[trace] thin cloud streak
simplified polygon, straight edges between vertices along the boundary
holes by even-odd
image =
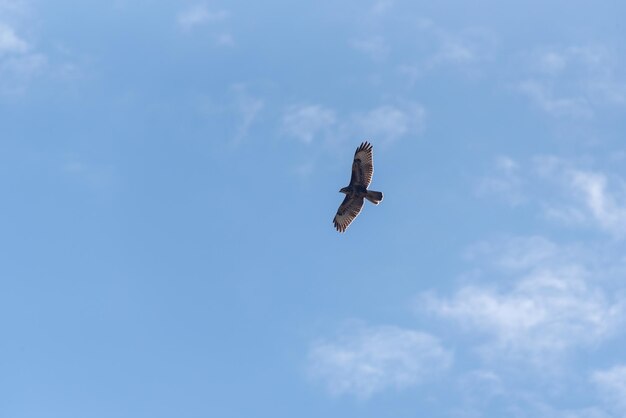
[[[232,86],[235,97],[235,110],[238,114],[240,120],[233,142],[237,145],[243,141],[248,136],[250,128],[258,118],[265,106],[265,102],[260,98],[250,95],[247,91],[245,86],[240,84]]]
[[[9,53],[24,53],[28,50],[29,46],[27,42],[19,37],[15,32],[14,29],[7,25],[0,22],[0,56]]]
[[[356,111],[343,116],[333,109],[319,104],[294,105],[287,108],[283,114],[280,130],[282,134],[308,144],[317,141],[323,141],[327,143],[338,143],[348,138],[366,138],[386,143],[390,143],[413,135],[417,136],[423,131],[426,117],[426,112],[423,106],[414,102],[403,102],[396,104],[384,104],[365,111]]]
[[[465,332],[481,335],[486,339],[480,346],[486,360],[506,358],[510,360],[526,362],[536,367],[550,367],[565,354],[572,350],[594,346],[607,340],[617,334],[626,321],[626,300],[609,294],[601,287],[596,285],[584,266],[574,261],[568,261],[568,255],[561,256],[559,246],[543,238],[530,237],[526,243],[519,239],[500,254],[490,252],[490,258],[501,257],[498,265],[507,267],[508,271],[494,272],[504,278],[494,282],[506,282],[510,285],[475,284],[462,286],[451,297],[443,297],[432,294],[422,294],[419,299],[421,309],[443,319],[458,323]],[[542,245],[539,250],[533,246],[538,240]],[[486,253],[483,246],[481,253]],[[515,265],[510,260],[517,260]]]
[[[322,382],[332,395],[351,395],[364,399],[389,388],[401,389],[418,384],[447,370],[453,362],[453,354],[441,346],[436,338],[423,332],[391,326],[368,326],[359,325],[348,330],[333,341],[324,340],[313,343],[309,353],[309,370],[311,377]]]
[[[507,156],[500,156],[496,158],[493,171],[489,176],[486,176],[479,181],[476,189],[479,196],[495,196],[500,197],[512,206],[518,206],[526,200],[523,194],[523,188],[524,182],[520,172],[520,164],[513,159]]]
[[[587,119],[593,117],[594,113],[588,101],[583,97],[558,97],[553,94],[549,85],[535,80],[528,80],[520,83],[518,88],[521,93],[529,98],[533,104],[546,113],[553,116],[575,117],[579,117]]]
[[[26,88],[33,79],[44,73],[44,70],[49,69],[49,61],[46,55],[38,51],[11,26],[0,21],[0,95],[14,95],[23,93]]]
[[[592,373],[590,379],[597,389],[609,408],[619,414],[626,414],[626,365],[619,364],[607,369],[597,370]]]
[[[597,170],[583,169],[578,168],[568,161],[552,157],[536,157],[534,161],[535,170],[541,179],[551,181],[557,189],[559,198],[550,200],[544,203],[545,210],[548,217],[573,226],[579,225],[596,228],[616,238],[623,238],[626,234],[626,183],[619,177],[609,178],[607,174]]]
[[[524,80],[517,83],[517,90],[541,110],[550,116],[557,117],[591,119],[599,115],[601,110],[609,106],[621,106],[626,104],[626,78],[617,76],[624,72],[614,52],[601,45],[583,45],[561,48],[540,48],[529,52],[523,53],[527,74]]]
[[[484,197],[495,196],[514,206],[529,204],[537,206],[547,219],[565,226],[574,227],[592,228],[618,239],[626,237],[626,181],[618,176],[610,176],[605,172],[596,169],[582,168],[575,162],[552,156],[536,156],[526,163],[512,160],[508,157],[498,157],[493,173],[479,180],[476,185],[477,194]],[[541,193],[533,192],[542,189]]]
[[[229,16],[229,12],[225,10],[214,11],[210,11],[206,5],[195,5],[179,13],[177,20],[179,26],[186,30],[190,30],[209,23],[224,20]]]
[[[336,122],[335,112],[333,110],[320,105],[295,105],[289,107],[284,113],[282,121],[282,131],[285,135],[293,137],[306,144],[311,143],[314,139],[327,136],[330,132]]]

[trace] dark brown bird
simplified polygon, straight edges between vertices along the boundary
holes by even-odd
[[[339,191],[347,195],[339,207],[333,221],[334,226],[338,231],[343,233],[360,212],[366,199],[377,205],[383,200],[383,192],[367,190],[371,182],[373,174],[373,154],[372,145],[367,142],[363,142],[356,150],[352,167],[352,173],[349,185]]]

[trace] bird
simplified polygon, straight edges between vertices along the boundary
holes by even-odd
[[[368,190],[373,174],[373,147],[369,142],[365,141],[356,149],[352,166],[352,172],[349,185],[338,190],[346,195],[343,201],[339,207],[333,221],[335,228],[341,233],[345,232],[348,227],[360,212],[364,204],[364,198],[377,205],[383,200],[383,192]]]

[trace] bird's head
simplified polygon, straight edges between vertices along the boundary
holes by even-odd
[[[343,187],[343,188],[338,191],[345,194],[348,194],[349,190],[349,187]]]

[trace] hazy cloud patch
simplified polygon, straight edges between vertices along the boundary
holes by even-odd
[[[524,182],[519,163],[510,157],[506,156],[500,156],[495,159],[495,163],[491,173],[480,180],[477,185],[477,193],[481,196],[496,196],[501,198],[512,206],[517,206],[526,200],[523,189]]]
[[[533,104],[546,113],[555,116],[579,117],[584,118],[591,118],[594,113],[587,99],[581,96],[558,96],[553,91],[553,87],[548,83],[541,82],[536,80],[528,80],[520,83],[518,88],[521,93],[530,99]]]
[[[209,23],[224,20],[229,16],[229,11],[223,10],[211,11],[206,5],[198,4],[190,7],[180,12],[177,17],[177,21],[180,27],[186,30],[190,30]]]
[[[617,365],[607,369],[594,371],[591,375],[591,381],[596,387],[600,395],[605,401],[609,409],[620,415],[626,414],[626,365]]]
[[[495,243],[490,248],[501,247],[505,249],[491,252],[484,244],[478,251],[474,249],[474,254],[490,254],[491,258],[499,259],[494,264],[505,269],[489,273],[501,279],[461,286],[452,296],[444,297],[424,293],[419,299],[420,308],[441,318],[455,322],[465,331],[484,335],[486,341],[479,347],[487,359],[507,358],[512,360],[525,362],[538,367],[549,367],[570,351],[580,348],[592,347],[605,341],[619,332],[626,319],[626,299],[613,295],[594,283],[594,278],[586,268],[583,261],[578,262],[572,259],[566,248],[564,256],[559,246],[544,238],[538,237],[514,238],[509,244]]]
[[[250,128],[257,120],[265,106],[265,102],[261,98],[251,95],[247,90],[246,86],[242,84],[236,84],[232,86],[234,98],[234,109],[238,116],[239,121],[236,130],[235,136],[233,142],[237,144],[241,143],[248,136]]]
[[[314,139],[328,136],[336,121],[335,111],[322,105],[312,104],[296,105],[291,106],[285,110],[282,121],[282,130],[284,134],[295,138],[304,143],[311,143]]]
[[[367,55],[374,60],[382,60],[388,55],[389,51],[389,46],[385,40],[382,36],[372,36],[374,37],[352,39],[348,44],[355,49]]]
[[[291,105],[284,111],[281,123],[281,131],[285,136],[294,138],[304,143],[322,140],[328,143],[338,143],[346,139],[355,137],[385,143],[389,143],[413,135],[418,136],[423,130],[426,112],[420,104],[413,102],[404,102],[396,104],[386,104],[362,111],[354,111],[344,115],[331,108],[318,104]]]
[[[574,164],[566,160],[552,157],[536,157],[533,162],[534,168],[540,179],[550,181],[557,189],[558,193],[554,196],[545,200],[542,204],[548,217],[568,225],[591,226],[620,239],[626,235],[626,182],[619,177],[610,175],[602,171],[586,168],[579,168]]]
[[[48,66],[48,57],[44,54],[38,51],[26,40],[21,36],[15,28],[5,23],[0,22],[0,93],[11,95],[21,93],[28,85],[32,80],[44,73]]]
[[[518,91],[529,99],[538,108],[551,116],[589,119],[598,115],[598,111],[608,106],[621,106],[626,104],[626,79],[623,75],[624,63],[619,60],[617,53],[602,45],[582,45],[565,47],[547,47],[539,48],[521,54],[526,64],[526,78],[517,84]]]
[[[18,36],[15,32],[13,28],[3,23],[0,23],[0,56],[9,53],[24,53],[28,50],[29,46],[27,42]]]
[[[309,353],[309,370],[312,377],[322,382],[333,395],[353,395],[359,398],[367,398],[376,393],[390,388],[401,389],[418,384],[446,370],[451,366],[453,359],[452,353],[441,346],[436,338],[423,332],[391,326],[368,326],[357,324],[346,330],[333,340],[322,340],[313,344]]]

